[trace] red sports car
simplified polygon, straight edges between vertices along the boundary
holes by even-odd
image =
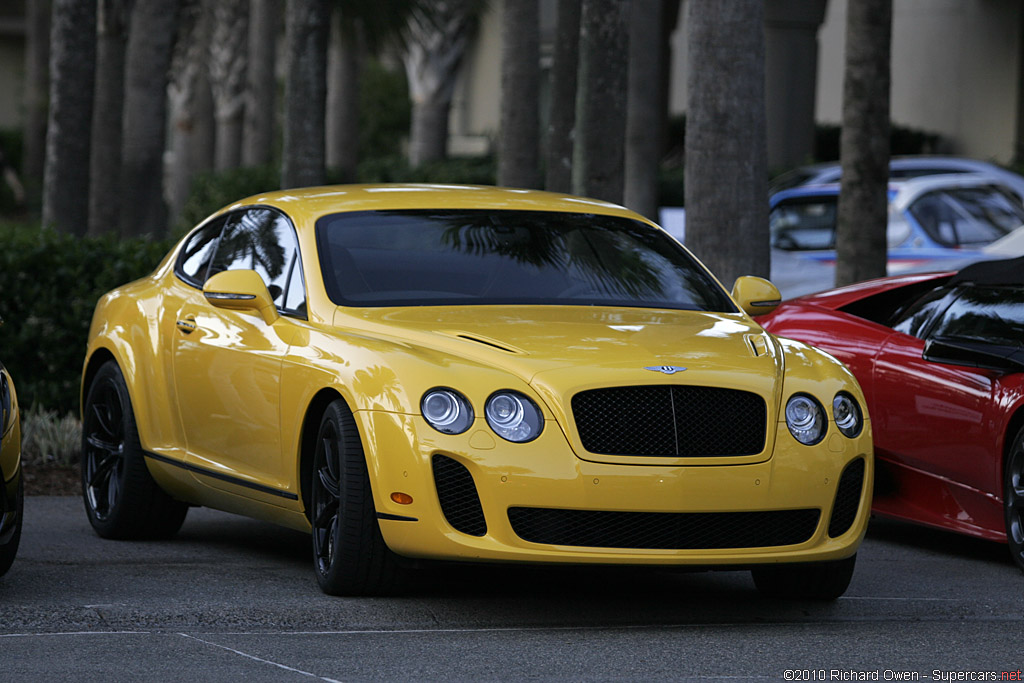
[[[771,333],[807,342],[826,350],[848,365],[862,386],[874,427],[876,473],[873,512],[1009,544],[1014,561],[1024,572],[1024,257],[1011,260],[973,264],[956,273],[922,274],[884,278],[790,300],[757,320]]]

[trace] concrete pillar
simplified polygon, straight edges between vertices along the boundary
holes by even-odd
[[[818,46],[817,33],[824,20],[827,0],[765,0],[767,161],[769,170],[774,173],[811,160],[813,154]]]

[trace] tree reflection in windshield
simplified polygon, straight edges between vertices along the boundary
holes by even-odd
[[[332,215],[317,221],[317,235],[327,292],[335,302],[350,305],[505,304],[615,305],[735,311],[726,294],[678,244],[660,231],[630,219],[601,215],[532,211],[472,210],[362,212]]]

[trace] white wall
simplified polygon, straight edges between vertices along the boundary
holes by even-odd
[[[1013,156],[1019,77],[1019,48],[1022,0],[894,0],[891,110],[894,123],[941,134],[950,144],[949,152],[1007,163]],[[819,61],[816,115],[819,122],[838,123],[841,119],[843,58],[847,0],[829,0],[826,19],[819,35]]]

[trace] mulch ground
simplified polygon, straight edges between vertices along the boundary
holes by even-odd
[[[81,495],[81,478],[80,469],[76,466],[69,467],[61,466],[26,466],[24,470],[25,490],[26,495]]]

